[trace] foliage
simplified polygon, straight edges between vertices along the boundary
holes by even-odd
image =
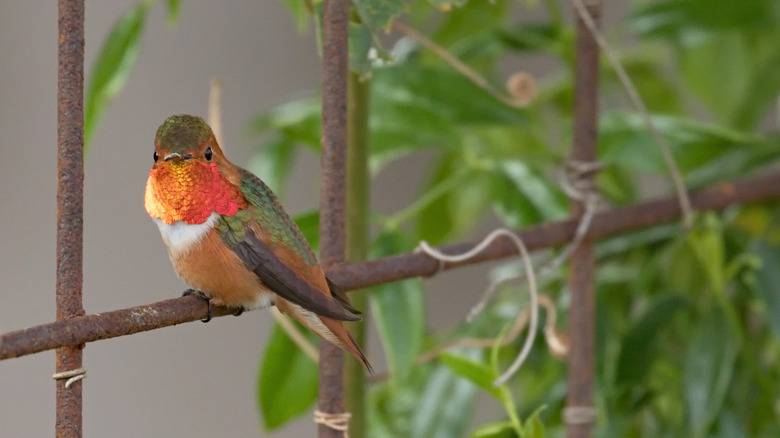
[[[371,168],[373,177],[395,160],[425,151],[435,159],[414,203],[394,214],[377,218],[373,256],[410,251],[421,238],[435,244],[459,240],[487,217],[515,228],[566,217],[569,201],[551,176],[562,165],[571,140],[574,50],[572,25],[560,10],[569,3],[555,0],[521,2],[508,1],[444,0],[353,0],[355,17],[350,34],[352,69],[370,81]],[[597,245],[597,437],[778,437],[777,396],[780,391],[780,273],[780,230],[776,203],[731,208],[720,214],[700,214],[692,231],[670,224],[604,240]],[[773,0],[647,0],[633,2],[626,17],[607,36],[652,113],[690,188],[757,172],[778,159],[780,136],[770,126],[771,106],[780,89],[780,3]],[[371,437],[422,436],[525,437],[562,436],[566,366],[545,351],[541,337],[522,371],[504,387],[492,387],[493,378],[516,356],[518,346],[453,350],[420,364],[420,353],[445,341],[474,336],[492,336],[512,322],[527,300],[517,290],[503,290],[474,321],[443,333],[427,331],[422,282],[411,280],[377,287],[371,294],[371,321],[376,324],[388,362],[388,376],[373,383],[369,390],[369,433]],[[605,64],[601,73],[602,115],[599,128],[599,157],[608,166],[597,178],[598,189],[615,206],[640,201],[647,187],[665,182],[668,170],[639,115],[628,108],[615,75]],[[296,154],[319,152],[320,97],[312,94],[262,111],[250,125],[263,141],[251,166],[276,189],[283,189]],[[316,383],[311,366],[278,329],[274,330],[267,352],[285,355],[290,361],[263,361],[258,392],[266,428],[276,428],[308,409]],[[470,67],[500,90],[507,60],[530,55],[550,60],[558,68],[537,80],[538,95],[527,108],[508,108],[409,37],[385,36],[399,17]],[[134,59],[147,3],[140,3],[118,25],[104,49],[93,76],[95,115],[117,93]],[[480,392],[496,399],[505,411],[488,424],[472,425],[470,418]],[[555,272],[541,283],[565,319],[569,304],[563,272]],[[320,12],[320,1],[284,0],[301,30]],[[264,401],[279,401],[291,380],[296,386],[294,398],[283,410]],[[316,215],[306,215],[300,227],[316,233]],[[523,18],[533,8],[540,19]],[[495,270],[512,271],[516,267],[504,265]]]

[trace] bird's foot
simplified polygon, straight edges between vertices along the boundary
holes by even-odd
[[[201,322],[206,323],[212,319],[213,315],[213,307],[212,300],[201,291],[197,291],[193,289],[186,289],[182,294],[182,296],[188,296],[193,295],[201,298],[206,301],[208,306],[208,310],[207,317],[201,320]]]
[[[233,314],[233,316],[240,316],[244,311],[245,310],[244,307],[239,307]]]

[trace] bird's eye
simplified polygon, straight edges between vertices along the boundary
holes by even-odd
[[[153,156],[154,161],[157,162],[159,158],[158,152],[154,151]]]
[[[209,147],[208,147],[205,152],[205,158],[209,161],[211,161],[213,153],[211,148]]]

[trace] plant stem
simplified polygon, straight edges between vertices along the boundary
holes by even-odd
[[[361,80],[358,74],[350,71],[348,85],[348,106],[347,173],[346,260],[351,263],[360,262],[366,259],[368,246],[369,189],[370,183],[368,168],[369,112],[370,84],[368,80]],[[352,414],[349,431],[351,438],[363,438],[366,434],[366,383],[365,372],[357,360],[347,360],[345,366],[345,400],[347,412]],[[364,346],[367,319],[364,314],[363,322],[351,325],[350,330],[358,345]],[[365,310],[367,299],[365,292],[358,291],[349,295],[352,303],[357,309]]]

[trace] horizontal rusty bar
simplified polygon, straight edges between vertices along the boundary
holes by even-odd
[[[197,320],[206,317],[207,307],[204,301],[196,297],[183,297],[137,307],[72,318],[0,335],[0,360],[31,354],[67,345],[77,345],[98,340],[127,335]],[[349,265],[342,265],[328,270],[328,275],[337,283],[348,290],[419,276],[428,276],[437,272],[437,262],[423,254],[414,252]],[[595,215],[586,237],[593,239],[614,235],[673,221],[680,216],[679,204],[674,196],[603,212]],[[766,201],[780,196],[780,169],[763,175],[735,182],[720,183],[710,188],[695,192],[690,196],[696,210],[719,210],[734,204]],[[573,219],[525,228],[518,233],[530,251],[562,245],[572,239],[577,223]],[[497,239],[483,252],[468,262],[446,264],[446,269],[515,255],[516,247],[506,239]],[[462,253],[473,247],[473,243],[462,243],[438,248],[446,253]],[[228,315],[232,310],[216,307],[215,316]]]
[[[0,336],[0,360],[27,355],[68,345],[74,345],[138,333],[164,327],[203,319],[207,316],[208,308],[204,299],[193,296],[188,296],[158,302],[146,305],[103,313],[92,314],[49,323],[17,331],[5,333]],[[223,307],[213,307],[213,317],[228,315],[236,311]]]
[[[435,274],[439,269],[439,262],[420,252],[415,252],[371,260],[363,263],[334,267],[326,272],[332,281],[346,290],[353,290],[397,280]],[[677,197],[669,197],[597,213],[594,217],[585,238],[594,240],[676,220],[681,215]],[[694,209],[701,211],[722,209],[734,204],[752,203],[780,197],[780,171],[774,171],[764,175],[734,182],[723,182],[706,189],[691,193],[691,201]],[[569,219],[525,228],[517,233],[529,251],[564,245],[572,239],[578,224],[577,220]],[[443,270],[517,255],[517,246],[509,238],[498,238],[482,252],[467,261],[455,263],[445,263]],[[474,248],[475,243],[458,243],[438,248],[444,254],[462,254]]]

